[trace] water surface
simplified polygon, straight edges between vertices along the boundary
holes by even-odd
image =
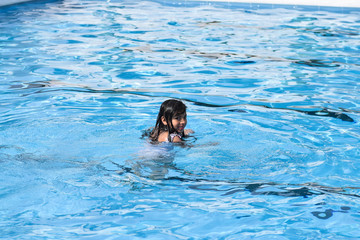
[[[245,8],[243,4],[196,2],[64,0],[46,2],[40,1],[0,8],[0,160],[0,232],[3,239],[275,239],[355,239],[360,237],[359,180],[359,78],[360,22],[358,9],[326,11],[309,11],[300,8],[266,7]],[[168,98],[182,99],[188,107],[188,127],[196,132],[184,146],[152,145],[141,137],[144,131],[154,125],[160,104]]]

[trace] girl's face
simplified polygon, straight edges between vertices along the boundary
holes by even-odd
[[[177,114],[174,115],[171,121],[172,124],[175,131],[179,133],[183,133],[184,130],[187,123],[187,118],[186,111],[185,113]],[[167,123],[164,116],[161,119],[163,124],[166,125],[167,125]]]
[[[172,124],[175,130],[179,133],[183,133],[186,125],[187,123],[187,117],[186,112],[184,113],[175,115],[172,119]]]

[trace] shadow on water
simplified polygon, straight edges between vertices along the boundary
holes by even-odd
[[[217,60],[231,58],[236,58],[242,60],[229,61],[230,65],[242,65],[253,64],[258,61],[281,62],[286,62],[291,64],[295,64],[318,68],[318,67],[325,68],[330,68],[339,67],[345,65],[360,66],[356,63],[347,63],[338,61],[334,61],[329,59],[305,59],[287,58],[270,56],[250,54],[242,54],[230,52],[204,52],[196,50],[192,50],[177,48],[173,49],[170,49],[167,51],[172,52],[174,51],[181,52],[189,56],[193,56],[208,59],[213,59]],[[159,51],[155,49],[152,49],[150,45],[144,45],[146,46],[124,48],[123,52],[139,52],[143,53],[150,52],[148,53]]]
[[[245,192],[249,192],[253,195],[269,195],[285,197],[300,197],[307,198],[312,196],[331,194],[337,194],[359,198],[360,195],[346,192],[349,190],[360,190],[360,187],[330,187],[311,182],[300,184],[284,184],[273,182],[242,182],[222,180],[207,179],[188,172],[183,169],[176,167],[174,161],[177,147],[188,148],[197,147],[195,143],[178,145],[178,144],[169,143],[149,144],[137,154],[136,158],[129,161],[131,167],[127,167],[117,163],[111,162],[118,167],[117,174],[121,175],[128,174],[134,174],[143,177],[161,181],[164,184],[171,182],[189,183],[188,187],[193,190],[222,192],[221,196],[233,195],[237,193]],[[149,175],[142,175],[141,168],[149,168],[155,172],[161,172],[161,174],[157,174],[156,178],[152,178],[153,174]],[[170,169],[174,170],[178,173],[177,176],[166,176]],[[204,147],[200,143],[199,147]],[[160,168],[167,168],[165,169],[159,169]]]
[[[261,105],[252,105],[254,106],[267,108],[271,109],[282,110],[288,110],[306,114],[308,115],[324,117],[330,117],[339,119],[343,121],[352,122],[356,122],[351,117],[344,113],[332,111],[326,108],[324,108],[320,110],[300,110],[288,108],[278,108]],[[229,110],[229,111],[234,112],[242,112],[244,111],[240,109],[238,109]]]
[[[41,81],[37,82],[22,84],[11,85],[9,89],[20,89],[24,90],[29,89],[33,89],[37,91],[29,93],[24,93],[23,96],[28,96],[28,95],[46,92],[66,91],[73,92],[93,93],[110,94],[128,94],[142,96],[153,97],[162,97],[160,98],[168,97],[168,93],[160,91],[141,89],[126,88],[118,89],[94,89],[84,85],[76,84],[72,84],[59,81]],[[246,103],[248,104],[224,104],[222,105],[196,101],[186,98],[182,98],[181,100],[193,103],[199,106],[215,108],[233,107],[242,106],[250,106],[261,107],[276,110],[282,110],[293,111],[313,116],[324,117],[329,117],[339,119],[343,121],[350,122],[355,122],[355,120],[348,115],[343,112],[354,112],[354,111],[342,108],[338,111],[331,110],[327,108],[320,107],[320,110],[302,110],[291,108],[280,108],[271,106],[256,104]],[[231,109],[227,111],[236,112],[243,113],[247,111],[240,109]],[[156,96],[153,94],[156,93]]]
[[[333,195],[333,194],[351,197],[360,198],[360,195],[348,193],[349,190],[360,190],[360,188],[354,187],[331,187],[320,185],[315,183],[293,184],[284,184],[272,182],[242,182],[219,180],[212,180],[198,177],[179,168],[173,163],[174,157],[167,158],[154,158],[148,159],[144,158],[135,162],[132,167],[125,167],[119,164],[116,164],[121,171],[116,172],[120,175],[133,174],[145,179],[145,185],[149,180],[156,181],[152,183],[163,185],[177,185],[177,181],[183,187],[185,186],[189,189],[201,192],[219,192],[222,197],[232,196],[232,195],[249,193],[256,196],[273,196],[289,198],[294,198],[298,197],[307,198],[314,196],[327,195]],[[329,219],[335,213],[348,213],[351,208],[347,206],[341,206],[339,210],[329,209],[331,208],[324,209],[325,202],[321,202],[313,204],[318,210],[310,212],[315,217],[324,220]],[[170,170],[177,171],[180,176],[175,176],[165,177]],[[144,169],[151,169],[151,174],[147,173],[144,174]],[[135,190],[139,190],[138,185],[134,184],[136,186]]]
[[[286,198],[309,198],[315,196],[339,195],[359,199],[360,195],[351,193],[348,191],[359,191],[360,187],[333,187],[325,186],[315,183],[291,184],[272,182],[255,182],[230,181],[218,179],[209,179],[189,172],[176,166],[174,161],[178,145],[168,144],[163,144],[150,146],[139,152],[135,158],[129,159],[125,165],[118,163],[115,161],[109,161],[116,167],[111,169],[103,166],[99,169],[108,173],[113,173],[121,178],[121,182],[131,186],[130,191],[141,191],[147,187],[153,188],[154,185],[163,186],[174,186],[180,188],[185,188],[197,192],[205,193],[210,192],[219,193],[218,197],[232,197],[238,195],[250,194],[256,196],[272,196]],[[4,158],[11,162],[32,160],[37,162],[46,163],[48,159],[39,158],[25,153],[24,149],[14,146],[0,145],[0,155]],[[324,208],[326,204],[323,200],[322,202],[314,203],[315,210],[310,213],[314,216],[319,219],[325,220],[331,217],[336,213],[349,213],[350,207],[346,206],[342,206],[337,210],[329,208]],[[83,162],[61,161],[61,167],[73,167],[77,165],[85,166]],[[294,204],[297,206],[305,206],[307,203],[301,204]]]

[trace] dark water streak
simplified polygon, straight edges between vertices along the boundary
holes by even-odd
[[[80,85],[75,85],[71,88],[67,87],[63,87],[57,82],[41,82],[29,83],[25,85],[13,85],[9,88],[16,89],[36,89],[40,88],[40,90],[31,93],[23,94],[23,96],[27,96],[35,93],[37,94],[47,92],[65,91],[74,92],[92,93],[111,94],[127,94],[151,97],[172,98],[174,97],[168,97],[167,93],[160,91],[157,92],[153,90],[152,91],[141,89],[95,89]],[[264,105],[247,103],[245,104],[215,104],[203,102],[195,101],[191,99],[185,98],[179,99],[182,100],[193,103],[196,105],[205,107],[218,108],[230,107],[247,106],[263,107],[268,109],[293,111],[313,116],[324,117],[329,117],[339,119],[343,121],[350,122],[355,122],[355,120],[348,115],[343,112],[351,113],[355,111],[340,108],[344,112],[332,110],[322,107],[313,107],[316,108],[322,108],[319,110],[302,110],[290,108],[281,108]],[[242,113],[247,111],[240,109],[231,109],[227,111]],[[155,96],[151,93],[165,93],[162,95],[157,95]],[[60,86],[55,89],[50,87],[54,87],[54,84]],[[65,86],[70,84],[63,83]],[[48,88],[45,90],[41,89],[43,88]]]
[[[165,185],[169,182],[173,182],[176,181],[184,183],[190,183],[195,184],[187,186],[191,189],[202,191],[215,191],[224,192],[222,196],[232,195],[241,192],[249,192],[253,195],[271,195],[285,197],[302,197],[306,198],[313,195],[337,194],[359,198],[360,198],[360,195],[347,193],[345,192],[350,189],[360,190],[360,187],[332,187],[320,185],[316,183],[292,184],[284,184],[272,182],[260,182],[254,183],[230,181],[208,179],[191,176],[189,178],[185,177],[173,176],[175,177],[165,177],[159,180],[161,185]],[[126,174],[136,174],[131,167],[127,167],[117,163],[111,162],[121,170],[121,172],[117,171],[117,174],[121,175]],[[264,191],[263,189],[270,186],[279,189],[279,191]],[[181,172],[183,174],[190,175],[186,172],[174,166],[174,170]],[[222,187],[228,185],[228,189],[219,189],[216,187]]]

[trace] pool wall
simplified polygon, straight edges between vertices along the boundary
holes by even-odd
[[[360,1],[358,0],[345,0],[341,1],[337,0],[294,0],[290,1],[286,0],[207,0],[207,2],[237,2],[241,3],[258,4],[271,4],[292,5],[300,5],[319,6],[340,7],[356,7],[354,8],[360,7]],[[20,3],[24,2],[35,1],[33,0],[1,0],[0,4],[0,8],[2,6]],[[193,0],[196,1],[205,1],[203,0]]]
[[[9,5],[16,4],[24,2],[33,1],[31,0],[1,0],[0,3],[0,7],[3,6]]]
[[[291,5],[300,5],[319,6],[340,7],[360,7],[360,1],[356,0],[347,0],[343,1],[333,0],[294,0],[290,1],[286,0],[208,0],[208,2],[237,2],[241,3],[262,4],[270,4]],[[200,0],[195,0],[198,1],[202,1]]]

